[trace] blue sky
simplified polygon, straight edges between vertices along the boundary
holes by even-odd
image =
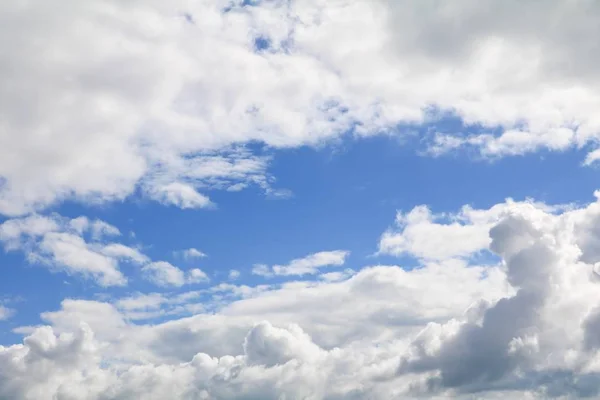
[[[400,259],[385,254],[377,255],[377,240],[390,225],[397,210],[406,211],[424,203],[437,213],[454,212],[466,203],[483,210],[510,197],[520,201],[530,197],[551,204],[587,202],[596,185],[596,169],[581,167],[584,151],[527,155],[488,161],[456,156],[430,157],[419,153],[419,144],[417,140],[399,141],[396,137],[384,137],[348,139],[318,148],[309,147],[272,151],[273,161],[270,171],[277,179],[275,186],[292,191],[289,198],[270,198],[258,187],[235,193],[216,191],[210,194],[219,207],[211,210],[182,210],[175,207],[167,207],[136,197],[117,203],[98,206],[69,202],[48,210],[72,218],[84,215],[106,221],[122,230],[125,244],[139,246],[153,259],[166,260],[184,269],[199,267],[211,277],[212,284],[227,281],[230,269],[241,271],[237,283],[254,286],[266,282],[263,277],[252,275],[252,266],[256,264],[280,264],[321,250],[348,249],[351,253],[343,267],[335,267],[330,270],[359,269],[365,265],[402,263],[405,268],[412,268],[419,263],[410,257]],[[93,298],[100,295],[117,296],[157,289],[141,279],[134,267],[127,267],[136,280],[124,288],[98,288],[94,283],[60,272],[53,273],[42,267],[29,265],[20,253],[4,252],[1,264],[14,266],[2,270],[1,291],[20,312],[13,318],[0,323],[6,326],[2,336],[5,345],[16,339],[10,328],[40,323],[40,313],[59,306],[64,298]],[[206,258],[186,260],[176,252],[195,247],[208,254]],[[210,286],[205,282],[171,291],[178,292]],[[439,121],[439,126],[444,127],[446,121]]]
[[[600,397],[600,194],[597,181],[600,152],[600,81],[599,66],[600,8],[595,2],[467,0],[444,2],[424,0],[282,0],[64,1],[59,5],[38,1],[0,3],[0,66],[0,398],[23,400],[244,399],[378,400],[423,398],[538,399]]]

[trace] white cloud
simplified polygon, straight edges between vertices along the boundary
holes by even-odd
[[[92,279],[102,286],[121,286],[127,284],[127,279],[120,270],[119,264],[125,262],[131,262],[135,264],[143,264],[150,261],[147,257],[138,250],[120,243],[106,242],[107,237],[119,235],[119,229],[103,221],[97,220],[90,221],[85,217],[70,219],[54,214],[47,216],[34,214],[23,218],[9,219],[0,225],[0,239],[7,251],[22,251],[30,263],[45,265],[53,271],[62,271],[70,274]],[[89,240],[84,236],[89,235]]]
[[[251,142],[279,148],[321,143],[353,129],[357,135],[388,133],[401,123],[418,123],[436,118],[429,110],[452,111],[466,121],[483,127],[482,135],[456,135],[450,147],[473,146],[485,156],[520,154],[544,148],[558,151],[595,142],[600,129],[596,41],[598,30],[596,5],[583,2],[548,1],[541,4],[465,0],[442,6],[432,1],[341,1],[263,2],[253,7],[223,1],[194,3],[178,0],[167,5],[156,1],[128,3],[113,1],[99,5],[71,0],[58,9],[39,2],[26,3],[2,2],[2,37],[19,38],[2,45],[0,106],[5,117],[0,132],[0,176],[4,179],[0,196],[0,211],[5,214],[25,213],[68,198],[96,202],[127,198],[137,189],[161,202],[187,208],[205,207],[211,204],[204,190],[237,190],[253,184],[269,190],[268,157],[239,147]],[[266,51],[255,51],[254,40],[261,36],[271,45]],[[555,15],[566,16],[559,28],[556,24]],[[591,152],[587,162],[597,159]]]
[[[53,232],[46,234],[39,244],[39,248],[34,252],[29,254],[29,258],[35,262],[40,262],[51,266],[57,266],[63,269],[67,272],[94,278],[101,286],[125,285],[128,281],[118,268],[118,262],[113,258],[104,255],[90,248],[83,238],[69,233]]]
[[[54,218],[37,215],[32,215],[25,218],[17,219],[9,219],[0,225],[0,238],[5,244],[6,248],[10,250],[18,248],[23,245],[23,243],[31,238],[39,238],[50,232],[60,230],[59,223]]]
[[[166,205],[174,205],[183,209],[194,208],[205,208],[210,207],[213,205],[208,197],[197,192],[191,185],[178,182],[174,182],[153,188],[149,195],[154,199]]]
[[[516,398],[593,397],[600,393],[598,309],[600,302],[596,264],[600,262],[600,235],[595,227],[600,219],[600,201],[582,207],[558,208],[531,202],[506,202],[486,210],[461,209],[461,214],[478,224],[500,216],[490,227],[488,248],[503,260],[499,265],[477,266],[458,258],[439,261],[422,261],[422,266],[408,271],[396,266],[366,267],[345,278],[315,281],[294,281],[272,286],[253,287],[222,284],[195,292],[137,294],[110,302],[65,300],[60,310],[41,315],[48,327],[18,329],[30,335],[23,344],[0,348],[0,397],[48,399],[69,395],[73,398],[157,398],[169,392],[169,398],[245,398],[313,397],[319,399],[360,398],[380,399],[433,397],[446,398]],[[155,316],[195,315],[157,324],[134,324]]]
[[[351,269],[346,269],[343,271],[339,271],[324,273],[319,275],[319,278],[323,280],[328,282],[332,282],[341,281],[347,279],[356,273],[355,272],[355,271]]]
[[[208,276],[201,270],[197,268],[193,268],[195,269],[190,269],[187,274],[187,282],[190,283],[197,283],[207,281],[209,280]]]
[[[59,363],[60,357],[49,358],[43,373],[33,376],[28,384],[17,384],[21,371],[35,368],[33,356],[20,359],[21,346],[10,347],[0,354],[5,362],[0,381],[0,394],[20,398],[51,398],[57,394],[94,399],[103,397],[186,398],[190,396],[214,398],[281,397],[347,398],[353,393],[360,398],[389,398],[391,386],[376,380],[392,372],[397,364],[397,353],[406,346],[395,338],[399,332],[411,331],[402,321],[418,330],[424,322],[413,319],[412,314],[427,309],[439,316],[460,315],[463,308],[480,295],[490,295],[489,281],[481,286],[477,294],[461,291],[462,300],[452,306],[441,292],[449,281],[466,283],[466,277],[475,278],[471,282],[477,286],[481,271],[457,266],[454,269],[423,271],[415,276],[396,267],[379,267],[363,271],[347,282],[294,285],[277,290],[258,292],[249,298],[238,300],[215,315],[205,314],[156,325],[133,325],[125,320],[129,316],[145,318],[161,309],[170,296],[151,294],[122,299],[115,304],[123,311],[123,316],[109,304],[86,301],[65,301],[60,311],[42,315],[54,327],[31,329],[32,339],[26,339],[26,346],[42,347],[52,354],[70,354],[70,362]],[[83,344],[76,346],[70,340],[86,337]],[[82,355],[74,349],[97,349]],[[407,289],[421,281],[410,293],[400,288]],[[412,304],[403,304],[402,299],[412,299]],[[64,343],[65,350],[54,344]],[[265,322],[264,317],[278,323]],[[41,343],[32,338],[44,338]]]
[[[117,243],[111,243],[100,248],[100,252],[110,257],[122,260],[128,260],[133,262],[137,264],[141,264],[149,262],[149,258],[138,250],[134,248]]]
[[[167,287],[170,286],[180,287],[186,284],[190,284],[208,281],[207,275],[201,270],[196,268],[185,272],[179,268],[165,261],[159,261],[155,262],[152,262],[143,266],[142,271],[146,279],[159,286]]]
[[[198,313],[205,310],[203,306],[198,300],[202,293],[198,291],[193,291],[176,294],[152,293],[146,294],[138,293],[129,297],[119,299],[115,305],[128,320],[146,320],[159,317]]]
[[[347,256],[350,255],[348,251],[337,250],[335,251],[324,251],[312,254],[302,258],[292,260],[288,265],[274,265],[270,267],[265,265],[260,264],[253,267],[252,273],[256,275],[267,276],[292,276],[313,275],[318,273],[320,268],[330,266],[340,266],[344,264]]]
[[[207,257],[207,255],[203,252],[195,248],[190,248],[176,253],[181,255],[184,259],[189,260],[190,260]]]
[[[452,257],[467,256],[484,249],[488,247],[489,241],[487,233],[489,229],[489,223],[475,225],[456,221],[445,224],[436,222],[436,218],[426,206],[418,206],[406,214],[398,213],[396,220],[397,229],[389,230],[382,235],[379,245],[379,253],[395,255],[410,254],[423,259],[441,260]],[[437,219],[441,219],[438,215]]]
[[[101,220],[94,220],[90,221],[85,215],[69,220],[68,225],[71,229],[76,231],[79,235],[83,235],[85,233],[90,233],[92,238],[95,240],[100,240],[104,237],[116,236],[120,236],[121,234],[120,230],[116,227]]]
[[[6,320],[10,318],[15,314],[15,310],[12,309],[0,304],[0,321],[2,321]]]
[[[185,273],[180,269],[165,261],[160,261],[147,264],[142,267],[142,270],[148,280],[159,286],[181,286],[185,284]]]
[[[184,208],[210,207],[209,190],[237,191],[253,184],[272,194],[279,193],[267,171],[270,160],[261,144],[276,148],[320,144],[353,129],[356,136],[395,132],[397,124],[436,121],[435,110],[452,111],[468,124],[477,124],[480,133],[438,132],[429,145],[434,155],[469,147],[485,158],[590,146],[584,165],[597,162],[600,106],[598,64],[598,6],[595,2],[438,1],[274,1],[243,7],[240,1],[112,2],[65,1],[60,8],[42,1],[0,3],[0,37],[12,38],[0,45],[0,89],[0,214],[26,214],[68,198],[94,203],[123,199],[137,191],[160,202]],[[317,273],[321,280],[288,282],[277,286],[218,285],[207,290],[209,312],[154,325],[131,322],[161,315],[195,314],[198,298],[148,294],[109,303],[66,299],[58,311],[42,314],[46,327],[20,329],[31,333],[20,345],[0,346],[0,397],[20,399],[243,398],[387,399],[438,396],[500,398],[597,397],[600,392],[598,264],[600,260],[599,203],[560,212],[534,202],[506,202],[484,211],[465,207],[453,215],[436,215],[423,206],[401,215],[396,226],[381,237],[380,253],[416,256],[423,265],[409,272],[397,266],[374,266],[344,275],[338,271],[321,274],[320,266],[343,264],[346,256],[311,256],[282,265],[256,267],[259,274],[289,276]],[[166,262],[150,262],[138,250],[105,241],[119,231],[83,218],[72,220],[35,214],[1,223],[0,237],[7,250],[23,250],[30,259],[69,273],[92,277],[102,285],[122,285],[126,279],[118,267],[121,260],[137,263],[154,283],[178,287],[203,277],[200,269],[186,272]],[[499,266],[475,266],[471,255],[482,250],[492,251],[503,260]],[[260,52],[253,48],[257,36],[271,45]]]
[[[241,274],[240,271],[233,269],[229,271],[228,275],[228,279],[231,280],[235,280],[239,278]]]
[[[423,260],[443,260],[451,258],[467,258],[481,251],[489,248],[490,239],[488,233],[491,227],[508,214],[517,210],[529,210],[535,207],[551,212],[563,210],[569,206],[556,206],[552,207],[530,201],[516,202],[508,198],[505,203],[497,204],[486,210],[478,210],[466,205],[457,214],[432,214],[427,206],[417,206],[407,213],[397,212],[395,226],[387,230],[380,238],[378,253],[397,256],[410,255]]]

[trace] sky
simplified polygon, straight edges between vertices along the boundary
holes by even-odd
[[[597,183],[600,154],[600,4],[590,0],[548,1],[486,0],[221,0],[43,1],[0,2],[0,399],[36,400],[227,399],[319,400],[599,398],[600,394],[600,189]]]

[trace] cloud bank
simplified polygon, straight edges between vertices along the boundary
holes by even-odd
[[[434,131],[422,138],[431,155],[470,148],[485,158],[515,155],[546,149],[558,151],[579,147],[591,149],[584,162],[590,164],[599,157],[595,146],[600,128],[597,66],[598,6],[592,1],[552,1],[535,3],[462,0],[442,5],[436,1],[324,1],[197,1],[92,2],[67,1],[56,7],[40,2],[5,2],[0,9],[0,36],[14,39],[2,42],[0,105],[4,115],[0,129],[0,213],[14,215],[42,209],[66,198],[98,203],[140,194],[164,204],[184,208],[215,207],[208,194],[212,190],[238,191],[253,184],[269,194],[288,195],[274,186],[274,179],[268,172],[270,156],[248,144],[261,144],[268,149],[322,144],[344,135],[404,134],[398,126],[435,121],[442,113],[453,113],[479,130],[475,133]]]
[[[229,285],[173,296],[150,294],[106,301],[64,300],[61,309],[41,315],[47,326],[19,328],[28,335],[22,344],[1,348],[0,393],[5,397],[31,399],[92,399],[179,398],[183,399],[266,398],[362,399],[464,397],[471,396],[525,398],[596,396],[600,391],[598,326],[600,241],[595,225],[600,217],[600,201],[581,207],[548,207],[536,202],[508,202],[484,210],[462,209],[461,214],[490,225],[482,251],[492,252],[501,260],[495,265],[477,266],[475,258],[425,259],[420,267],[408,271],[396,266],[367,267],[340,281],[295,281],[259,288]],[[155,324],[140,324],[146,311],[176,315],[185,306],[196,315]],[[215,313],[203,313],[200,304],[217,306]],[[419,258],[424,252],[417,245],[413,254]],[[225,292],[231,293],[230,301],[221,302]],[[444,231],[430,224],[433,234]],[[461,243],[454,254],[463,254]]]

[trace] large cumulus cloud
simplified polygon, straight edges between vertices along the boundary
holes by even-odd
[[[334,282],[292,282],[255,291],[232,285],[218,289],[236,292],[238,297],[214,312],[157,324],[137,324],[126,315],[130,311],[172,302],[154,295],[105,302],[81,300],[65,300],[61,309],[41,315],[48,325],[19,329],[28,335],[23,344],[1,348],[0,394],[14,398],[115,399],[145,398],[220,399],[236,398],[345,399],[481,397],[541,398],[565,396],[596,396],[600,391],[598,351],[600,347],[600,291],[596,263],[600,261],[594,247],[597,233],[589,225],[600,217],[599,201],[580,208],[553,208],[530,202],[498,205],[488,210],[472,210],[483,224],[496,217],[489,230],[489,250],[501,258],[501,264],[479,267],[467,259],[430,263],[409,271],[387,266],[366,268],[347,279]],[[198,295],[180,296],[178,303],[194,304]]]

